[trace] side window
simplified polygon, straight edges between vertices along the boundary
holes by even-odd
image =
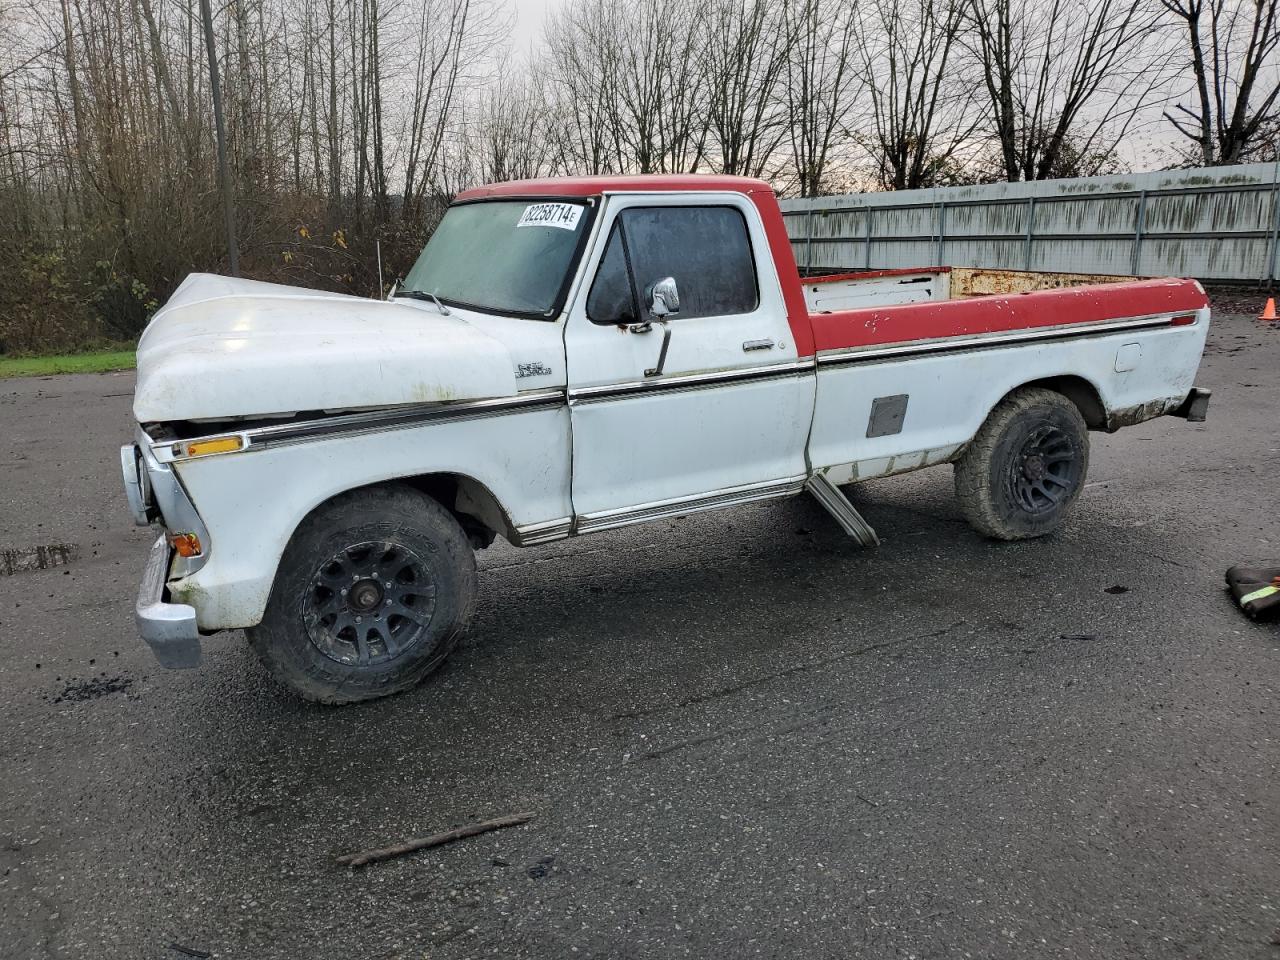
[[[587,317],[595,323],[608,325],[638,323],[636,295],[628,268],[626,252],[619,222],[615,222],[607,246],[588,296],[586,307]]]
[[[594,322],[617,323],[618,312],[607,313],[606,303],[621,303],[624,291],[633,297],[634,308],[647,312],[646,291],[654,282],[669,276],[675,279],[680,298],[680,319],[752,313],[759,304],[758,283],[745,219],[736,208],[724,206],[627,208],[619,216],[588,299],[587,314]],[[617,275],[630,267],[628,283]]]

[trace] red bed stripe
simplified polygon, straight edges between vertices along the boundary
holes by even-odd
[[[1194,311],[1207,305],[1207,297],[1197,281],[1170,278],[1101,284],[1054,290],[873,308],[810,315],[816,349],[820,351],[1074,324],[1088,324],[1125,318]]]

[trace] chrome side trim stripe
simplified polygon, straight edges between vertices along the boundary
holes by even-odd
[[[794,495],[803,491],[807,477],[802,475],[783,479],[723,489],[696,497],[665,501],[617,510],[578,515],[573,532],[580,534],[600,531],[637,523],[683,515],[717,508]]]
[[[674,375],[644,380],[577,388],[569,390],[569,402],[574,405],[609,400],[642,393],[673,392],[707,389],[738,383],[795,377],[814,372],[814,357],[809,357],[778,364],[697,374]]]
[[[817,359],[818,367],[889,361],[933,354],[990,349],[1033,342],[1046,342],[1087,338],[1130,331],[1164,328],[1172,326],[1173,314],[1156,317],[1140,317],[1111,322],[1098,322],[1062,325],[1037,329],[976,335],[967,337],[952,337],[923,341],[911,341],[894,344],[847,348],[819,353]]]
[[[429,423],[434,424],[489,417],[562,405],[565,399],[563,390],[551,389],[530,392],[511,397],[407,407],[344,415],[298,424],[263,427],[245,432],[253,447],[277,446],[325,436],[361,434],[414,427]]]
[[[572,518],[564,518],[556,520],[522,526],[515,529],[516,541],[518,546],[527,546],[549,542],[568,537],[572,529]]]
[[[317,439],[364,434],[517,413],[559,406],[566,402],[563,389],[548,389],[522,393],[515,396],[448,403],[422,404],[336,415],[303,421],[277,424],[249,429],[240,433],[247,442],[245,449],[263,449]],[[157,444],[157,451],[174,444]],[[198,438],[179,441],[184,446]],[[211,436],[224,436],[225,431]]]
[[[309,420],[268,425],[241,431],[219,431],[208,436],[219,437],[234,433],[245,440],[244,450],[268,448],[318,439],[356,435],[523,412],[560,405],[566,403],[566,391],[556,388],[522,393],[516,396],[449,403],[410,405],[322,417]],[[809,358],[767,366],[702,374],[681,375],[576,389],[567,398],[574,404],[605,401],[641,393],[699,390],[746,382],[794,377],[814,373],[814,358]],[[205,437],[196,437],[152,446],[157,456],[164,461],[179,459],[172,451],[175,446],[184,446]]]

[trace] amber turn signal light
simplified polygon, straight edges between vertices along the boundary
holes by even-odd
[[[174,533],[169,536],[170,541],[177,553],[184,558],[199,557],[202,553],[202,547],[197,535],[193,533]]]
[[[227,436],[193,441],[187,444],[185,452],[187,457],[195,457],[212,454],[234,452],[243,448],[244,442],[240,436]]]

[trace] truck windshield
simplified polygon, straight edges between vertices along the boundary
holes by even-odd
[[[589,219],[584,201],[532,201],[527,199],[472,202],[450,207],[406,278],[401,290],[433,296],[444,302],[489,312],[544,317],[558,310]]]

